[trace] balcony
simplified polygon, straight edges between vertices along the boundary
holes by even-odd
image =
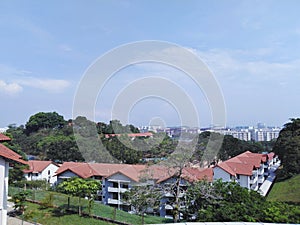
[[[108,187],[108,192],[123,193],[127,191],[129,190],[126,188],[122,188]]]
[[[255,184],[257,182],[258,178],[256,175],[255,177],[251,177],[250,180],[250,184]]]
[[[257,170],[253,170],[252,173],[252,177],[256,177],[258,175],[258,171]]]
[[[264,169],[262,168],[261,167],[258,171],[258,175],[263,175],[264,173]]]
[[[258,186],[257,184],[252,184],[254,185],[251,185],[250,189],[256,191],[257,191],[259,187]]]
[[[258,179],[258,183],[260,183],[260,184],[264,182],[264,176],[259,176]]]
[[[117,199],[108,198],[108,199],[107,203],[110,204],[114,204],[118,205],[122,204],[122,201],[121,201]]]

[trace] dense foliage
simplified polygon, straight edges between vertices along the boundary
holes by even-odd
[[[209,221],[214,222],[222,221],[223,222],[235,221],[254,222],[296,223],[300,222],[300,206],[290,205],[285,203],[273,202],[267,202],[264,197],[255,191],[249,190],[240,186],[236,183],[225,183],[219,180],[213,183],[210,183],[206,181],[200,181],[189,187],[186,196],[186,205],[188,206],[186,210],[182,212],[187,220],[193,220],[207,222]]]
[[[285,124],[283,129],[282,129],[276,142],[274,146],[274,152],[278,155],[282,162],[283,168],[280,172],[279,177],[281,179],[292,177],[293,175],[298,174],[300,173],[300,118],[296,118],[298,119],[291,119],[291,122]]]
[[[74,177],[64,181],[58,185],[56,190],[58,191],[69,195],[78,197],[78,212],[80,216],[81,214],[81,198],[88,198],[89,202],[89,212],[91,212],[91,208],[92,204],[91,203],[95,198],[97,194],[98,190],[100,190],[101,186],[101,182],[97,180],[91,179],[83,179],[78,177]]]
[[[245,141],[235,138],[230,135],[223,135],[218,133],[214,133],[207,131],[199,134],[195,152],[193,158],[193,159],[201,161],[206,160],[210,163],[212,163],[219,160],[224,161],[232,157],[234,157],[248,150],[255,153],[266,151],[271,151],[270,147],[267,143],[253,142],[249,141]],[[215,148],[212,152],[213,153],[209,158],[203,159],[203,155],[205,151],[209,151],[207,147],[209,140],[212,142],[212,146],[214,141],[218,141],[222,140],[221,147],[218,152]],[[207,153],[206,156],[207,157]]]

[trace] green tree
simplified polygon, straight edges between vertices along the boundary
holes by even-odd
[[[14,204],[14,209],[18,211],[22,214],[24,213],[26,204],[26,200],[27,196],[31,193],[28,191],[22,191],[12,196],[12,200]]]
[[[130,190],[125,192],[123,196],[124,201],[130,205],[136,214],[143,216],[142,217],[142,224],[144,224],[144,214],[149,211],[156,211],[159,206],[160,200],[162,196],[161,194],[161,190],[158,188],[152,185],[142,185],[140,186],[135,186],[130,189]]]
[[[42,140],[38,142],[37,147],[39,150],[40,154],[40,158],[45,160],[49,160],[62,162],[69,161],[82,161],[84,160],[78,148],[74,138],[73,136],[69,136],[59,135],[55,134],[57,135],[51,135],[42,139]]]
[[[91,210],[91,204],[96,195],[98,190],[100,190],[101,186],[101,182],[97,180],[89,179],[84,179],[76,177],[67,180],[63,182],[58,185],[57,190],[61,192],[70,195],[79,197],[78,198],[78,204],[79,202],[78,211],[79,215],[83,214],[82,213],[81,210],[81,198],[83,198],[87,197],[89,200],[89,213]]]
[[[265,199],[258,193],[254,191],[250,191],[247,189],[240,186],[236,183],[227,183],[219,180],[211,184],[201,181],[189,187],[186,196],[188,203],[187,202],[189,216],[194,215],[197,221],[211,221],[215,222],[220,221],[244,221],[250,222],[261,221],[264,217],[263,210],[265,206]]]
[[[62,116],[55,112],[46,112],[48,113],[42,112],[40,112],[30,117],[28,122],[25,124],[26,129],[25,131],[27,135],[33,132],[37,132],[40,129],[57,129],[61,128],[67,123]]]
[[[282,162],[283,168],[278,175],[279,175],[281,179],[288,178],[296,174],[300,174],[300,118],[296,118],[298,119],[291,119],[291,122],[285,124],[283,129],[281,130],[278,138],[275,144],[273,149],[276,154],[278,155]]]

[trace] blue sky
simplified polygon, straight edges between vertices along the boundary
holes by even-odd
[[[261,122],[271,125],[283,125],[290,117],[299,117],[300,107],[298,103],[300,92],[300,22],[299,18],[300,2],[296,0],[250,1],[231,0],[173,1],[169,0],[163,1],[78,1],[16,1],[2,0],[0,4],[0,97],[2,102],[0,128],[12,123],[25,124],[30,115],[42,111],[56,111],[68,119],[72,117],[73,99],[80,81],[86,70],[95,59],[112,49],[130,42],[149,40],[159,40],[175,43],[187,48],[202,59],[214,74],[223,93],[226,109],[227,124],[231,126],[236,125],[251,125]],[[211,124],[211,113],[204,95],[187,76],[173,68],[155,64],[134,65],[119,72],[110,79],[99,95],[95,110],[96,120],[107,122],[111,117],[112,104],[120,90],[141,77],[156,76],[167,78],[178,84],[191,98],[198,110],[202,127]],[[135,105],[129,116],[129,122],[139,125],[147,125],[151,121],[159,120],[169,126],[180,124],[180,119],[174,107],[161,99],[147,98]]]

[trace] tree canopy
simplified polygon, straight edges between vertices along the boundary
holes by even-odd
[[[279,136],[274,146],[274,152],[278,155],[282,162],[283,168],[280,172],[279,175],[283,178],[287,178],[300,173],[300,118],[296,118],[298,119],[291,119],[291,122],[286,123],[283,128],[280,132]]]
[[[26,134],[30,134],[30,133],[38,131],[40,129],[47,129],[62,128],[66,123],[66,122],[63,117],[56,112],[40,112],[31,116],[25,126],[26,128]]]

